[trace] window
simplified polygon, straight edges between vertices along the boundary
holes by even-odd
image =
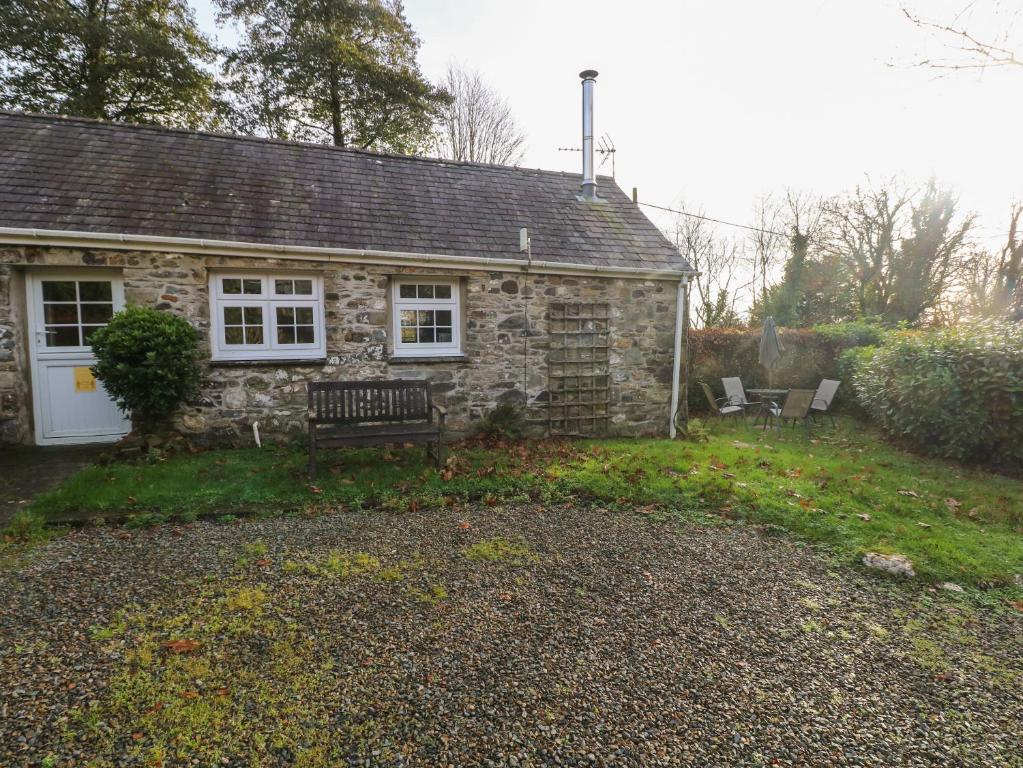
[[[319,277],[302,275],[260,274],[214,274],[211,278],[211,309],[213,336],[213,358],[219,360],[260,360],[317,358],[325,355],[322,284]]]
[[[45,333],[45,346],[50,347],[87,347],[92,333],[109,322],[114,313],[114,302],[111,280],[71,280],[42,280],[42,304]]]
[[[423,278],[396,278],[393,282],[393,326],[395,330],[394,349],[395,356],[430,356],[461,355],[459,306],[460,302],[459,286],[457,280],[450,280]]]

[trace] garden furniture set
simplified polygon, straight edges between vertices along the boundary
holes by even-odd
[[[754,415],[754,424],[763,417],[762,427],[769,428],[777,420],[782,422],[791,421],[794,429],[796,422],[802,422],[808,433],[816,415],[827,415],[835,426],[831,405],[840,384],[837,380],[823,379],[817,389],[757,388],[746,390],[739,377],[724,377],[721,382],[725,392],[725,397],[716,398],[708,385],[701,381],[705,397],[713,413],[721,419],[731,416],[737,420],[750,414]],[[756,398],[751,401],[746,394]]]

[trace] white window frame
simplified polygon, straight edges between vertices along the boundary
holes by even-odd
[[[324,358],[326,353],[324,296],[322,277],[314,274],[291,272],[210,272],[209,283],[212,361],[268,361]],[[259,344],[226,344],[223,308],[234,307],[261,307],[263,342]],[[277,307],[310,307],[313,311],[314,344],[281,344],[277,342]],[[312,280],[312,295],[276,294],[274,282],[278,280]],[[224,279],[260,280],[260,294],[226,294],[223,290]]]
[[[457,278],[421,276],[403,276],[392,278],[391,297],[393,340],[393,357],[432,357],[463,356],[461,332],[461,281]],[[402,342],[401,333],[401,314],[403,310],[425,311],[450,310],[452,315],[452,342],[435,343]],[[445,285],[451,288],[450,299],[400,298],[400,288],[406,285]]]

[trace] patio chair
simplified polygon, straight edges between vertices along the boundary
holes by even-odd
[[[745,413],[744,408],[739,405],[729,404],[729,397],[715,398],[711,389],[705,382],[700,382],[709,406],[711,410],[718,418],[722,420],[727,416],[734,416],[737,421],[740,416],[744,417]]]
[[[739,406],[744,410],[751,407],[755,404],[748,401],[741,379],[738,377],[723,377],[721,380],[729,405],[735,406]]]
[[[809,438],[812,419],[810,411],[816,392],[812,390],[802,390],[794,389],[789,391],[781,407],[769,403],[765,408],[767,419],[771,421],[776,418],[782,421],[791,420],[793,429],[797,421],[802,421]]]
[[[833,414],[830,410],[831,404],[839,387],[841,382],[836,380],[823,379],[816,391],[811,407],[811,417],[816,413],[825,414],[830,417],[833,427],[837,426]]]

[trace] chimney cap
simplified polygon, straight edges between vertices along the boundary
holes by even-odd
[[[595,70],[590,69],[582,71],[579,75],[582,80],[595,79],[599,73]]]

